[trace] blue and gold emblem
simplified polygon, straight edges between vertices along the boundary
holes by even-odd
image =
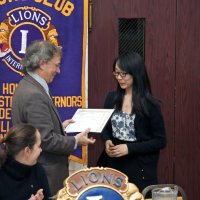
[[[18,73],[22,75],[21,70],[22,67],[20,63],[21,58],[24,56],[26,48],[33,40],[47,40],[53,43],[57,46],[60,46],[60,43],[58,39],[58,33],[55,26],[51,22],[51,17],[46,13],[40,9],[33,7],[23,6],[25,7],[20,7],[10,10],[7,14],[7,18],[3,20],[0,24],[0,57],[6,64],[9,68]]]
[[[92,167],[93,168],[88,168],[80,170],[74,173],[70,176],[64,181],[64,188],[58,191],[58,192],[54,199],[59,200],[116,200],[144,200],[143,196],[139,191],[137,187],[134,183],[129,183],[126,175],[119,171],[112,168]]]

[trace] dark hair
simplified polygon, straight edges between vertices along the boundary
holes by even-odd
[[[37,129],[31,125],[22,123],[14,126],[7,132],[6,137],[1,140],[0,143],[0,167],[2,166],[5,161],[7,156],[15,157],[18,153],[26,147],[33,148],[33,147],[36,142],[36,133]]]
[[[146,68],[143,58],[137,53],[133,52],[128,52],[130,53],[123,54],[116,58],[113,64],[113,71],[115,71],[115,67],[117,63],[121,70],[133,76],[133,85],[132,89],[133,94],[132,98],[133,106],[132,114],[134,113],[144,115],[148,115],[147,102],[148,100],[152,103],[158,103],[158,99],[154,97],[153,96],[151,92],[151,87]],[[118,82],[117,90],[117,94],[115,100],[116,109],[121,110],[122,108],[123,99],[125,92],[125,90],[120,87],[119,83]]]
[[[36,40],[31,43],[26,50],[26,52],[25,57],[21,60],[21,64],[23,68],[23,71],[26,75],[29,70],[31,72],[36,70],[39,66],[40,61],[43,60],[46,62],[50,61],[55,55],[58,55],[62,57],[62,51],[60,46],[56,46],[52,43],[48,41],[44,41]]]

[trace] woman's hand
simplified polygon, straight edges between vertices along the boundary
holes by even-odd
[[[39,189],[35,195],[32,194],[30,198],[27,200],[42,200],[44,198],[43,189]]]
[[[126,144],[124,144],[114,145],[111,140],[107,140],[105,145],[106,147],[105,146],[106,150],[105,148],[107,154],[108,154],[109,157],[120,157],[124,156],[128,154],[128,148]]]
[[[105,144],[105,150],[108,156],[111,157],[112,157],[111,154],[110,148],[113,147],[114,147],[114,145],[111,140],[107,140]]]

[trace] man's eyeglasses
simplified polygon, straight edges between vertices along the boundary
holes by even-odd
[[[128,73],[126,72],[117,72],[113,71],[113,75],[117,78],[120,74],[120,77],[124,78],[124,76],[125,78]]]

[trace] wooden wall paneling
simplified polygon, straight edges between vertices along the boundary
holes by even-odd
[[[111,1],[101,0],[93,0],[93,7],[92,5],[93,13],[93,25],[92,30],[89,34],[88,41],[88,56],[89,54],[88,63],[89,64],[88,71],[88,108],[102,108],[103,106],[105,97],[107,92],[115,87],[114,77],[112,75],[112,63],[114,58],[117,54],[118,50],[118,43],[113,39],[118,37],[118,31],[112,27],[116,27],[116,23],[114,13],[110,11],[112,6]],[[97,140],[94,146],[90,145],[88,149],[89,155],[88,166],[95,166],[97,160],[104,147],[100,139],[100,134],[92,134]]]
[[[176,94],[175,133],[176,133],[175,138],[175,182],[181,185],[185,189],[189,199],[200,199],[200,182],[199,178],[200,170],[200,161],[199,157],[200,153],[200,122],[199,124],[200,116],[200,58],[199,54],[200,50],[200,34],[199,36],[200,28],[199,24],[200,22],[200,13],[199,9],[200,5],[200,1],[196,0],[186,1],[188,0],[177,0],[178,12],[177,17],[177,21],[176,64]]]
[[[102,107],[106,93],[109,90],[113,89],[115,83],[112,74],[112,65],[113,59],[117,53],[118,47],[118,43],[112,39],[118,37],[118,33],[115,29],[114,32],[112,28],[116,26],[116,22],[113,13],[109,11],[110,6],[108,0],[107,6],[105,6],[105,1],[93,0],[93,27],[91,32],[89,32],[89,46],[88,51],[89,57],[88,61],[89,63],[88,76],[89,80],[88,81],[89,93],[88,99],[90,107]]]
[[[175,0],[161,1],[156,0],[152,1],[144,0],[127,0],[125,4],[123,0],[93,0],[93,30],[89,34],[89,107],[102,107],[105,96],[108,91],[115,88],[115,83],[111,73],[111,69],[113,60],[118,54],[118,18],[146,18],[145,43],[145,58],[153,89],[155,95],[162,99],[163,103],[162,108],[167,132],[168,144],[166,149],[161,152],[161,157],[159,165],[159,178],[160,182],[173,182],[173,167],[174,137],[174,100],[175,48],[175,32],[176,2]],[[93,166],[95,163],[100,151],[103,147],[102,144],[97,142],[95,146],[89,147],[89,166]]]
[[[161,151],[158,173],[159,173],[159,183],[173,183],[174,179],[173,180],[174,163],[173,165],[174,143],[174,90],[175,78],[175,30],[176,8],[176,1],[166,1],[155,4],[147,5],[151,8],[149,11],[147,19],[146,36],[146,62],[152,85],[152,90],[155,95],[159,97],[162,101],[162,110],[164,117],[165,124],[167,137],[167,147]]]

